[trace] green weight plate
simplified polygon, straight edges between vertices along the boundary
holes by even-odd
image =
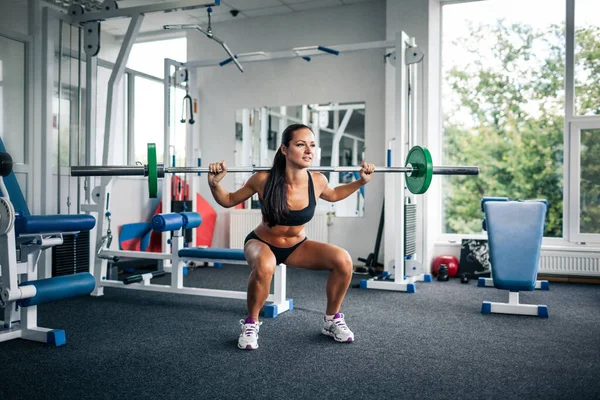
[[[409,152],[406,161],[406,166],[411,165],[419,170],[410,174],[406,173],[406,184],[409,190],[414,194],[422,194],[426,192],[430,185],[433,174],[433,166],[430,152],[426,148],[419,146],[414,146]]]
[[[148,150],[148,180],[149,198],[156,198],[158,189],[158,171],[156,149],[156,145],[153,143],[148,143],[147,152]]]

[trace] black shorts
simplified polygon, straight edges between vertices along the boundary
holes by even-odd
[[[250,239],[255,239],[268,245],[272,252],[275,256],[277,265],[284,263],[289,256],[305,241],[307,240],[307,236],[301,241],[295,245],[291,247],[285,248],[276,247],[268,243],[257,236],[253,230],[247,236],[244,242],[244,246]]]

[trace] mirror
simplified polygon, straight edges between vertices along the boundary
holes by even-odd
[[[281,134],[289,124],[302,123],[312,128],[317,146],[316,154],[312,166],[359,166],[363,159],[365,144],[365,102],[360,102],[346,103],[308,104],[303,105],[248,108],[236,110],[235,153],[235,166],[271,166],[276,152],[281,142]],[[322,200],[318,201],[318,210],[325,212],[334,212],[337,217],[364,216],[364,187],[341,202],[331,203]],[[351,182],[359,177],[358,173],[325,173],[331,187]],[[251,174],[234,174],[235,188],[240,188]],[[261,208],[256,194],[254,197],[244,204],[244,208],[255,209]]]

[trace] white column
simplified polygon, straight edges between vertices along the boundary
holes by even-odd
[[[320,112],[316,111],[312,113],[312,125],[311,127],[313,131],[315,137],[316,149],[315,159],[313,161],[314,166],[321,166],[321,155],[320,136],[319,113]],[[303,105],[303,121],[304,119],[304,107],[308,107]],[[305,118],[308,120],[308,117]]]
[[[280,112],[281,116],[279,120],[279,128],[277,133],[276,142],[276,150],[280,145],[281,143],[282,133],[288,125],[287,112],[287,107],[285,106],[281,106],[280,108]],[[303,105],[303,110],[307,106]]]
[[[349,122],[353,112],[353,109],[349,108],[346,112],[341,123],[340,123],[338,128],[333,138],[332,145],[331,166],[335,167],[339,166],[339,147],[341,139]],[[333,187],[337,186],[339,182],[339,173],[335,172],[330,174],[330,186]]]
[[[261,113],[261,121],[260,142],[259,165],[263,166],[264,165],[268,165],[270,161],[268,155],[268,133],[269,128],[268,123],[269,116],[267,107],[261,107],[260,111]]]

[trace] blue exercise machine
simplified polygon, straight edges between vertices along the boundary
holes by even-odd
[[[31,215],[12,170],[12,162],[0,139],[0,265],[1,277],[0,294],[0,306],[4,308],[4,315],[0,325],[0,342],[20,338],[60,346],[66,344],[66,336],[63,330],[37,327],[37,305],[48,303],[78,296],[88,295],[93,291],[95,284],[93,276],[87,272],[38,280],[38,260],[43,251],[57,245],[63,244],[63,235],[74,235],[79,232],[91,230],[95,225],[95,218],[88,215],[47,215],[41,216]]]

